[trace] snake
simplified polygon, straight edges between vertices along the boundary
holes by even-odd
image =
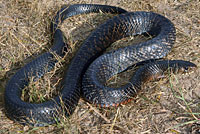
[[[49,51],[43,53],[19,69],[8,81],[5,88],[4,98],[5,104],[5,114],[12,120],[24,125],[37,126],[44,126],[50,124],[54,124],[59,122],[62,114],[68,117],[73,113],[81,96],[85,100],[93,104],[105,107],[117,106],[128,102],[142,89],[142,85],[149,81],[162,77],[169,68],[174,72],[187,72],[196,67],[196,65],[188,61],[178,60],[159,60],[166,56],[171,50],[175,42],[176,36],[176,31],[174,25],[170,20],[163,16],[153,12],[141,11],[129,12],[119,7],[95,4],[73,4],[75,5],[65,6],[60,9],[52,20],[50,27],[52,34],[53,44]],[[67,18],[78,15],[92,13],[103,13],[117,14],[114,17],[107,20],[92,31],[82,44],[71,61],[66,71],[63,82],[62,89],[59,94],[51,99],[41,103],[34,103],[26,102],[21,99],[22,91],[30,82],[30,76],[35,82],[45,74],[53,69],[58,61],[57,56],[64,57],[67,50],[69,49],[64,49],[68,44],[64,41],[62,32],[59,28],[59,25]],[[129,83],[121,87],[112,88],[105,85],[106,81],[115,75],[140,62],[149,60],[155,60],[139,68],[135,73]],[[147,34],[151,36],[149,40],[105,53],[106,48],[116,41],[126,37],[141,35],[142,34]]]

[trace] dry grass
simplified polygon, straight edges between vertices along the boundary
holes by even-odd
[[[200,68],[200,4],[199,0],[184,0],[180,1],[162,0],[117,0],[119,1],[108,0],[103,2],[99,0],[63,1],[43,0],[28,1],[30,0],[9,0],[5,1],[1,0],[0,3],[0,87],[0,115],[1,119],[0,124],[0,133],[90,133],[141,133],[139,134],[170,133],[178,134],[185,133],[191,133],[195,134],[200,133]],[[173,75],[169,78],[148,84],[143,92],[136,97],[135,100],[128,104],[117,108],[101,109],[94,107],[81,99],[73,115],[69,118],[64,117],[60,123],[44,127],[37,128],[25,127],[11,121],[5,116],[3,108],[3,91],[6,83],[11,76],[21,67],[30,61],[39,54],[44,51],[48,51],[51,45],[51,34],[49,28],[51,19],[63,4],[72,4],[74,3],[95,3],[119,6],[129,11],[143,10],[148,11],[153,11],[164,15],[170,19],[175,25],[177,29],[177,38],[175,46],[172,51],[167,57],[169,59],[179,59],[188,60],[197,64],[198,68],[195,72],[187,75]],[[69,63],[75,52],[89,33],[105,20],[112,16],[101,14],[90,14],[75,17],[68,19],[61,27],[72,50],[65,59],[65,64]],[[27,101],[40,102],[50,98],[55,95],[59,86],[59,81],[61,81],[63,73],[67,65],[61,64],[60,68],[49,73],[41,81],[32,84],[34,85],[28,93],[34,97],[24,98]],[[112,48],[119,44],[128,42],[130,41],[126,39],[117,43]]]

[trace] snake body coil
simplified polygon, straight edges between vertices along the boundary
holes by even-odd
[[[12,119],[24,124],[28,124],[36,126],[42,126],[46,124],[52,124],[59,120],[59,115],[60,111],[65,111],[66,116],[70,115],[74,110],[78,102],[81,95],[81,88],[83,93],[83,97],[87,100],[102,106],[106,106],[117,105],[132,98],[140,89],[142,84],[148,80],[147,78],[153,77],[156,75],[152,72],[164,72],[169,67],[176,69],[192,67],[196,67],[193,63],[182,61],[162,61],[145,66],[137,72],[133,78],[131,85],[129,84],[121,88],[113,89],[105,87],[102,83],[112,76],[124,70],[128,67],[138,62],[153,59],[158,59],[167,55],[173,46],[175,39],[175,29],[173,24],[166,18],[158,14],[151,12],[128,12],[123,9],[117,7],[102,5],[81,4],[71,5],[72,6],[62,8],[57,14],[51,24],[51,29],[54,38],[53,45],[50,52],[47,52],[41,55],[23,67],[8,81],[5,92],[5,107],[7,116]],[[62,51],[65,44],[63,40],[63,35],[61,31],[57,26],[66,19],[72,16],[92,12],[101,12],[117,14],[121,14],[107,21],[92,32],[82,45],[78,51],[70,64],[65,77],[63,88],[59,96],[40,104],[34,104],[25,102],[20,99],[23,88],[29,84],[29,78],[32,77],[36,80],[42,77],[47,72],[53,69],[57,61],[52,52],[56,53],[61,57],[65,55]],[[143,33],[147,33],[155,37],[145,42],[114,51],[99,57],[105,49],[111,45],[114,42],[124,37],[137,35]],[[61,103],[62,101],[65,107],[64,109]],[[145,71],[146,76],[142,75]],[[87,69],[90,64],[91,65],[87,71]]]

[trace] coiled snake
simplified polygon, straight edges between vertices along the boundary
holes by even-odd
[[[72,114],[81,96],[90,102],[104,107],[115,106],[130,100],[141,88],[142,84],[163,74],[168,68],[172,68],[173,71],[180,70],[186,71],[188,69],[196,67],[193,63],[179,60],[175,61],[159,61],[148,64],[138,70],[128,84],[119,88],[114,88],[106,87],[105,84],[106,80],[118,73],[139,62],[152,59],[158,59],[167,55],[171,49],[175,41],[175,27],[169,20],[161,15],[151,12],[146,12],[142,11],[136,12],[128,12],[121,8],[104,5],[80,4],[76,4],[61,9],[57,14],[51,24],[51,30],[53,33],[53,45],[49,52],[44,53],[23,67],[15,73],[7,83],[5,93],[5,108],[7,116],[11,119],[19,122],[23,124],[28,124],[36,126],[42,126],[46,124],[52,124],[59,121],[59,113],[64,111],[66,116]],[[74,57],[69,66],[64,81],[63,88],[59,96],[43,103],[37,104],[25,102],[20,99],[23,88],[29,84],[29,77],[32,76],[36,80],[42,77],[47,72],[53,69],[57,61],[52,52],[53,52],[62,57],[64,56],[63,49],[65,45],[62,32],[58,27],[58,25],[68,18],[79,14],[92,13],[92,12],[96,13],[100,12],[116,14],[120,14],[107,21],[94,30],[84,42]],[[114,42],[124,37],[147,33],[154,37],[152,39],[139,44],[130,46],[113,51],[100,56],[104,50]],[[61,103],[61,101],[64,105],[64,108]]]

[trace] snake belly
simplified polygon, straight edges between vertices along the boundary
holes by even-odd
[[[170,20],[161,15],[151,12],[146,12],[142,11],[136,12],[128,12],[121,8],[106,5],[84,4],[76,4],[60,9],[51,24],[51,30],[53,34],[53,46],[51,47],[49,52],[44,53],[17,71],[7,83],[4,97],[5,101],[5,109],[6,113],[9,118],[22,124],[27,124],[35,126],[43,126],[47,124],[53,124],[59,121],[60,112],[65,112],[64,114],[68,116],[72,114],[79,101],[82,91],[83,93],[83,97],[90,101],[108,106],[121,102],[108,96],[112,100],[107,102],[99,97],[93,96],[95,93],[86,89],[92,83],[88,82],[88,78],[82,80],[82,78],[87,69],[90,64],[95,60],[94,65],[97,64],[106,68],[116,68],[118,62],[121,62],[118,72],[122,71],[128,67],[138,62],[150,59],[158,59],[167,55],[171,49],[175,41],[175,29]],[[63,47],[66,45],[63,40],[63,36],[62,32],[58,27],[66,18],[80,14],[93,13],[97,13],[100,12],[116,14],[120,14],[105,22],[93,31],[84,42],[72,60],[67,70],[64,80],[63,88],[59,96],[57,96],[51,100],[38,104],[25,102],[21,100],[21,93],[24,87],[29,84],[29,78],[33,77],[35,81],[40,78],[46,73],[52,70],[57,62],[53,52],[62,57],[64,56]],[[103,58],[98,58],[106,48],[110,46],[114,42],[125,37],[137,35],[143,33],[147,33],[154,36],[152,39],[134,46],[131,46],[103,55]],[[111,74],[103,71],[107,78],[116,73],[111,70]],[[125,97],[123,101],[129,98]],[[178,61],[174,63],[180,62]],[[83,84],[83,91],[82,89]]]

